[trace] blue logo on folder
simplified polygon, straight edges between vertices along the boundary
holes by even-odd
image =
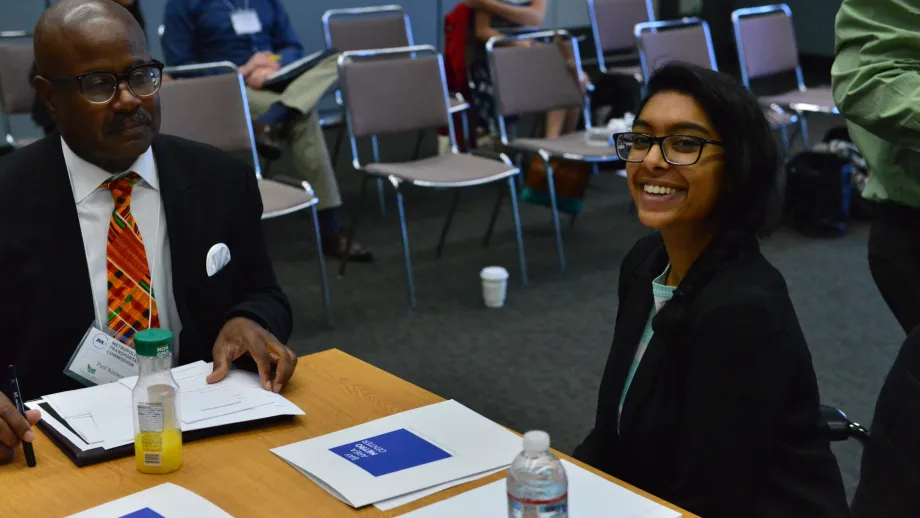
[[[149,508],[146,508],[130,513],[121,517],[122,518],[164,518],[162,515],[153,510]]]
[[[392,432],[336,447],[328,450],[351,462],[375,477],[389,474],[452,457],[449,453],[421,438],[415,434],[405,429],[399,429]]]

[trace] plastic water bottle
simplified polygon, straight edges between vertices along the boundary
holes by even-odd
[[[507,475],[508,513],[509,518],[568,518],[567,487],[567,477],[562,463],[550,451],[550,437],[545,431],[530,431],[523,436],[523,450],[513,461]]]

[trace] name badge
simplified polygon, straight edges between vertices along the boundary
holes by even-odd
[[[137,359],[135,350],[98,328],[95,321],[82,339],[77,349],[64,370],[64,374],[88,386],[110,383],[126,377],[138,375]]]
[[[258,33],[262,32],[262,25],[256,11],[252,9],[235,10],[231,14],[231,19],[233,27],[237,35],[245,35]]]

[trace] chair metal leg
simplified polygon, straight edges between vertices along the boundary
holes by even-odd
[[[360,216],[363,208],[369,175],[362,172],[362,179],[358,203],[355,204],[353,211],[353,216],[347,238],[346,243],[346,252],[341,259],[338,276],[341,277],[345,274],[348,258],[348,251],[350,251],[353,244],[357,228],[360,221]]]
[[[798,112],[799,118],[800,133],[801,133],[800,137],[804,146],[806,150],[809,148],[809,140],[807,120],[803,112]]]
[[[406,272],[410,311],[416,308],[416,304],[414,284],[409,245],[406,221],[405,216],[403,197],[401,192],[397,189],[397,206],[400,220],[400,224],[403,248]]]
[[[421,146],[425,135],[425,131],[419,131],[416,141],[413,154],[413,160],[418,160],[420,156]]]
[[[385,188],[386,190],[385,182],[383,178],[378,178],[377,181],[378,199],[381,215],[386,215],[386,203]]]
[[[522,232],[518,203],[516,191],[516,183],[513,177],[509,177],[507,182],[510,194],[511,204],[516,236],[521,273],[521,278],[522,286],[526,286],[528,282],[527,266],[524,246]]]
[[[474,142],[474,136],[470,133],[470,129],[468,113],[469,110],[466,110],[461,113],[462,133],[462,137],[466,141],[462,143],[462,148],[464,152],[468,152],[472,149]]]
[[[322,287],[323,300],[326,312],[326,319],[329,326],[333,326],[331,300],[322,242],[316,206],[312,207],[313,232],[314,231],[318,253],[318,258]]]
[[[458,207],[462,191],[458,189],[455,192],[448,215],[441,233],[436,250],[436,258],[442,258],[443,249],[448,233],[452,224],[453,218]]]
[[[781,147],[782,157],[784,161],[789,157],[790,149],[790,144],[788,132],[788,126],[784,125],[779,128],[780,132],[781,142]]]
[[[548,188],[550,197],[553,221],[556,237],[561,273],[565,272],[566,267],[559,213],[554,183],[554,173],[548,157],[541,154],[544,160],[547,176]]]
[[[332,159],[333,169],[337,169],[340,155],[341,148],[347,128],[344,122],[340,126],[333,148],[333,154]]]
[[[486,234],[485,235],[483,241],[484,246],[489,246],[497,219],[505,193],[504,189],[499,189],[499,193],[494,207],[490,219]],[[510,180],[514,183],[513,176]],[[515,206],[516,204],[516,192],[515,194]]]

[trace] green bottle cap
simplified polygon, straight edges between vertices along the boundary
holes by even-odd
[[[173,338],[173,333],[169,330],[157,328],[152,328],[137,332],[134,336],[134,342],[137,355],[148,357],[165,357],[170,355]]]

